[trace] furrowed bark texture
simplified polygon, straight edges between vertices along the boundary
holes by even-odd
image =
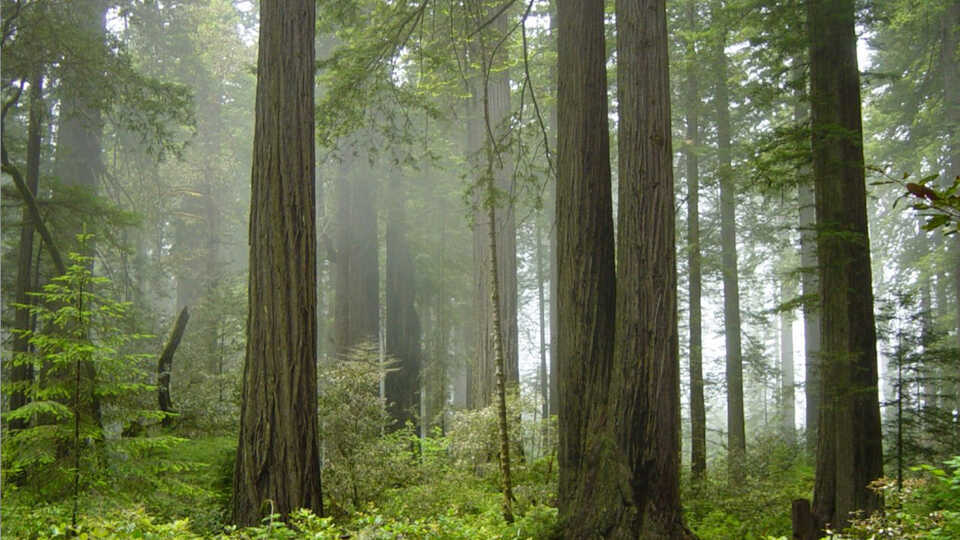
[[[616,348],[611,386],[615,399],[609,414],[630,475],[628,494],[619,494],[628,502],[610,534],[611,538],[684,538],[690,536],[682,521],[679,488],[680,460],[680,396],[677,320],[674,190],[665,0],[617,0],[616,6],[618,65],[619,139],[619,192],[616,305]]]
[[[554,336],[559,378],[559,484],[558,501],[565,537],[570,538],[593,538],[609,530],[609,521],[596,514],[609,511],[608,501],[619,496],[617,483],[607,483],[607,478],[616,477],[608,468],[619,466],[616,460],[607,459],[615,450],[615,443],[606,435],[607,399],[613,353],[615,292],[613,227],[607,115],[603,3],[558,0],[558,169],[556,210],[558,285],[557,303],[559,332]],[[598,491],[605,491],[604,501],[595,497]]]
[[[316,246],[314,154],[314,49],[315,3],[311,0],[264,1],[261,5],[250,226],[249,303],[239,439],[234,473],[233,520],[239,525],[255,525],[264,514],[272,512],[285,516],[300,507],[322,514],[321,485],[317,431],[316,310]]]
[[[868,513],[881,507],[880,498],[866,485],[882,475],[882,445],[878,399],[876,341],[866,207],[865,175],[863,158],[859,74],[857,67],[854,4],[852,0],[812,0],[808,3],[813,161],[815,185],[821,301],[822,363],[822,398],[813,509],[820,523],[842,528],[848,523],[850,511],[861,510]]]

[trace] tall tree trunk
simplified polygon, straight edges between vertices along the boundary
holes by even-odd
[[[821,381],[819,372],[820,352],[820,311],[815,208],[814,191],[808,176],[809,170],[805,167],[799,171],[798,192],[798,218],[801,246],[800,253],[802,273],[800,277],[802,294],[805,298],[803,309],[804,324],[805,402],[806,445],[809,452],[814,453],[817,446],[821,392]],[[802,119],[807,116],[805,110]]]
[[[558,306],[557,231],[555,218],[556,212],[558,180],[555,176],[550,183],[547,216],[549,216],[549,340],[550,357],[549,378],[549,415],[557,415],[559,411],[559,387],[558,380],[559,376],[558,357],[555,345],[559,331]],[[551,131],[554,138],[554,144],[552,148],[557,149],[556,136],[558,128],[557,113],[558,106],[551,107],[549,119]],[[556,51],[557,21],[555,0],[551,0],[550,32],[554,39],[554,46]],[[551,65],[551,77],[555,100],[557,97],[557,80],[556,65]]]
[[[27,160],[26,171],[26,187],[33,195],[38,192],[42,126],[46,112],[43,97],[43,72],[38,70],[30,80]],[[26,203],[21,213],[22,224],[18,249],[16,282],[14,296],[17,306],[25,306],[31,304],[31,296],[33,275],[38,269],[33,268],[33,256],[34,222]],[[28,388],[34,377],[32,363],[16,363],[10,371],[9,382],[16,388],[9,395],[9,410],[13,411],[29,403]],[[29,339],[22,333],[32,330],[32,317],[28,308],[22,307],[15,307],[13,350],[14,357],[29,352]],[[10,429],[21,429],[27,426],[25,419],[12,419],[9,424]]]
[[[880,508],[880,497],[866,485],[882,475],[882,445],[878,398],[876,342],[866,206],[865,174],[863,156],[859,74],[857,65],[854,4],[852,0],[811,0],[808,4],[810,51],[812,136],[817,220],[821,308],[823,402],[821,408],[813,511],[822,524],[845,527],[852,511],[870,512]]]
[[[496,230],[498,253],[493,257],[487,249],[490,223],[483,198],[491,195],[478,188],[474,221],[474,257],[475,303],[477,307],[478,347],[473,378],[473,407],[482,407],[490,404],[495,393],[495,364],[492,326],[493,312],[490,275],[486,270],[491,259],[497,258],[501,290],[499,294],[507,389],[516,389],[519,384],[517,305],[516,223],[513,200],[514,193],[509,135],[510,105],[510,81],[508,71],[503,68],[506,61],[503,46],[496,51],[494,47],[507,32],[508,15],[504,11],[490,26],[491,33],[480,35],[480,42],[475,49],[481,63],[481,72],[473,80],[475,130],[468,148],[478,158],[487,155],[485,147],[490,146],[493,152],[496,199],[500,209],[497,213]],[[481,171],[487,167],[485,163],[477,169]]]
[[[315,1],[307,0],[261,3],[250,226],[249,299],[246,355],[244,367],[239,439],[233,481],[233,521],[239,525],[256,525],[264,514],[272,512],[284,517],[299,507],[323,514],[316,408],[317,385],[316,354],[316,215],[315,206],[314,79]]]
[[[619,193],[616,302],[616,346],[611,384],[614,401],[609,413],[630,479],[620,486],[630,490],[618,495],[628,501],[608,537],[615,538],[692,538],[682,521],[679,487],[680,465],[680,386],[677,324],[675,222],[666,8],[664,0],[616,0],[619,124]]]
[[[614,244],[606,94],[607,90],[603,3],[557,0],[558,37],[558,165],[556,217],[558,286],[556,307],[558,314],[559,331],[553,336],[558,363],[559,387],[559,472],[558,505],[566,538],[589,538],[604,534],[611,526],[600,514],[608,510],[605,503],[594,498],[596,490],[606,489],[610,495],[617,493],[617,484],[603,485],[617,465],[608,458],[615,444],[600,426],[607,421],[607,399],[613,355],[615,308]]]
[[[60,85],[64,92],[60,105],[60,120],[55,158],[55,174],[60,183],[83,192],[85,196],[94,197],[98,194],[100,177],[103,172],[102,149],[103,116],[97,93],[100,89],[91,86],[88,70],[92,61],[87,55],[106,54],[106,16],[108,5],[104,0],[80,0],[74,3],[72,14],[84,47],[75,49],[74,56],[63,64],[66,68]],[[96,392],[96,369],[92,362],[83,362],[81,368],[82,376],[91,390],[90,400],[84,399],[83,414],[93,418],[97,426],[101,425],[101,410],[99,397]],[[83,209],[79,215],[70,217],[70,225],[65,228],[69,237],[62,239],[64,246],[71,246],[67,251],[80,249],[76,237],[87,231],[86,224],[94,225],[100,217],[84,213],[89,209]],[[82,247],[82,254],[91,258],[89,266],[92,272],[95,245],[93,240],[86,239]]]
[[[348,155],[351,149],[345,149],[337,189],[337,243],[335,269],[335,318],[334,339],[337,353],[343,355],[362,344],[373,345],[375,349],[380,337],[378,240],[377,229],[376,190],[372,169],[365,163],[365,158]]]
[[[489,246],[491,255],[490,268],[491,300],[493,319],[493,333],[498,421],[500,466],[503,495],[503,514],[506,522],[512,523],[514,518],[512,507],[514,501],[512,486],[508,416],[506,401],[506,386],[504,344],[500,315],[500,292],[497,235],[497,227],[488,227]],[[490,223],[496,223],[496,205],[493,199],[493,168],[487,171],[490,176],[487,181],[489,202],[488,213]],[[492,166],[492,155],[488,158]]]
[[[689,361],[691,428],[691,464],[693,477],[699,479],[706,475],[706,420],[702,358],[702,315],[701,310],[702,274],[699,217],[699,162],[697,150],[699,143],[699,82],[697,76],[698,61],[696,57],[695,42],[691,37],[687,42],[685,59],[687,75],[685,91],[686,137],[684,153],[686,169],[687,195],[687,255],[689,298]],[[688,32],[696,32],[697,6],[696,0],[688,0],[686,10]]]
[[[725,53],[726,35],[725,22],[721,20],[722,36],[716,47],[717,88],[716,93],[721,225],[721,246],[724,301],[724,325],[726,358],[727,410],[728,476],[731,484],[739,484],[742,479],[746,448],[743,390],[739,285],[736,240],[736,187],[731,162],[731,136],[727,73],[727,58]],[[715,6],[715,20],[717,16],[716,10],[722,9]]]
[[[781,394],[782,404],[781,408],[782,430],[782,435],[786,444],[792,447],[796,444],[794,359],[793,350],[793,324],[794,318],[792,310],[783,310],[780,314],[780,354]],[[780,302],[784,303],[792,301],[795,295],[795,285],[791,276],[782,276],[780,286]]]
[[[535,226],[536,248],[535,260],[538,298],[539,348],[540,363],[539,368],[539,386],[541,401],[541,419],[546,420],[549,415],[549,400],[546,335],[545,298],[543,253],[542,231],[541,222],[543,217],[539,212],[535,217],[534,226]]]
[[[386,333],[385,352],[395,363],[385,377],[385,392],[390,414],[395,422],[392,428],[402,428],[408,421],[417,426],[420,409],[421,361],[421,333],[420,320],[415,307],[415,290],[416,274],[406,236],[406,194],[400,177],[392,180],[392,201],[389,208],[386,236]]]

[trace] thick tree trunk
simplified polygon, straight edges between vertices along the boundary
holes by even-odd
[[[392,201],[389,209],[386,236],[386,329],[385,351],[389,359],[396,362],[386,374],[384,388],[390,414],[394,420],[393,429],[402,428],[407,421],[417,425],[420,412],[421,358],[421,333],[420,320],[415,307],[415,280],[416,274],[406,236],[406,195],[401,185],[402,179],[394,178]]]
[[[876,342],[866,205],[865,173],[863,161],[859,74],[857,65],[854,4],[852,0],[811,0],[808,4],[810,49],[813,168],[815,180],[821,304],[823,402],[821,408],[813,511],[821,523],[840,528],[846,526],[852,511],[872,512],[881,506],[880,497],[866,485],[882,475],[882,444],[878,399]]]
[[[613,355],[615,294],[614,245],[607,114],[604,25],[603,3],[558,0],[558,166],[556,218],[558,287],[557,304],[559,331],[554,336],[559,378],[559,472],[558,507],[566,538],[589,538],[601,536],[612,526],[603,514],[612,510],[607,503],[619,498],[620,481],[607,484],[608,478],[617,478],[619,464],[612,457],[616,444],[606,432],[607,404]],[[598,500],[598,491],[605,496]]]
[[[718,43],[715,53],[717,61],[717,84],[716,93],[721,225],[721,246],[724,301],[724,324],[726,359],[727,409],[728,478],[731,484],[738,484],[742,481],[746,448],[741,341],[740,307],[736,237],[736,187],[731,162],[731,136],[727,74],[727,58],[724,50],[726,41],[725,36]]]
[[[39,183],[39,171],[41,147],[41,133],[45,112],[45,104],[43,100],[43,76],[40,70],[30,80],[27,160],[26,171],[26,188],[32,194],[36,194]],[[21,212],[22,220],[18,250],[16,280],[14,298],[17,305],[24,306],[31,304],[30,293],[32,289],[33,273],[39,269],[33,268],[33,244],[35,224],[26,202]],[[9,395],[9,410],[13,411],[27,404],[29,400],[27,388],[31,383],[34,375],[31,363],[21,363],[13,366],[9,373],[9,382],[15,388]],[[29,351],[29,340],[25,335],[17,332],[29,332],[32,328],[32,319],[29,309],[22,307],[15,307],[13,346],[13,355],[17,356]],[[14,418],[9,424],[10,429],[21,429],[26,427],[26,421]]]
[[[699,87],[697,75],[698,62],[692,37],[686,44],[686,55],[687,79],[685,88],[686,140],[684,149],[687,189],[687,251],[689,310],[689,361],[691,428],[691,465],[693,477],[700,479],[706,475],[706,420],[702,358],[702,315],[701,310],[702,274],[699,219],[699,157],[696,149],[699,144]],[[697,16],[696,1],[687,2],[686,12],[688,31],[695,32]]]
[[[250,226],[250,262],[248,322],[239,437],[233,483],[233,521],[239,525],[256,525],[264,514],[274,512],[283,517],[300,507],[322,514],[321,485],[316,406],[317,393],[316,348],[316,257],[314,111],[314,78],[315,2],[308,0],[261,3]]]
[[[616,302],[616,349],[610,386],[615,400],[609,412],[625,464],[629,469],[629,491],[621,494],[623,508],[608,537],[614,538],[692,538],[682,521],[679,487],[680,465],[680,388],[677,319],[674,193],[666,12],[664,0],[616,0],[619,124],[619,193]]]

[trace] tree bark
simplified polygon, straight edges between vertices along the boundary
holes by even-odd
[[[175,324],[158,360],[158,402],[160,410],[165,413],[175,413],[170,395],[170,382],[174,355],[179,345],[185,331],[186,325],[189,319],[188,306],[184,306],[176,319]],[[162,426],[167,427],[172,423],[172,416],[168,414],[163,417]]]
[[[733,486],[742,482],[746,447],[743,389],[740,308],[737,253],[736,249],[736,188],[731,162],[731,136],[727,73],[727,59],[725,51],[726,37],[725,21],[720,21],[722,36],[715,49],[717,76],[716,98],[720,196],[722,269],[724,298],[724,324],[726,359],[727,411],[728,479]],[[718,19],[717,11],[723,8],[715,7],[714,19]]]
[[[619,193],[616,302],[616,347],[611,383],[614,400],[609,413],[629,475],[629,491],[620,494],[626,501],[609,538],[687,538],[692,536],[683,524],[679,488],[680,464],[680,385],[677,324],[675,222],[666,8],[664,0],[616,0],[618,68],[619,146]]]
[[[312,0],[261,3],[250,226],[250,268],[248,320],[239,437],[233,483],[233,521],[239,525],[255,525],[266,512],[284,517],[299,507],[323,514],[316,409],[317,383],[316,356],[316,239],[314,119],[314,52],[316,5]]]
[[[600,514],[608,510],[606,502],[617,494],[618,484],[600,482],[616,476],[608,470],[618,466],[615,460],[605,459],[616,449],[603,424],[609,420],[606,407],[613,355],[615,295],[614,246],[607,112],[607,82],[605,66],[604,11],[602,3],[558,0],[558,165],[556,218],[558,291],[557,295],[558,331],[554,337],[559,379],[559,476],[558,503],[561,521],[567,538],[588,538],[602,536],[611,526]],[[594,498],[597,490],[606,490],[603,502]]]
[[[876,339],[866,207],[865,171],[863,157],[859,74],[857,65],[854,4],[852,0],[811,0],[808,4],[810,52],[812,137],[818,235],[818,252],[821,300],[822,364],[822,396],[813,509],[820,523],[842,528],[848,524],[850,513],[857,510],[869,513],[880,508],[881,498],[866,485],[882,475],[882,446],[877,381]]]
[[[702,358],[702,309],[701,305],[702,281],[699,216],[699,157],[696,149],[699,144],[699,82],[697,76],[698,63],[693,38],[686,42],[686,60],[687,76],[685,91],[686,136],[684,149],[687,189],[687,251],[689,310],[689,361],[691,428],[691,467],[694,478],[701,479],[706,475],[706,420]],[[686,12],[688,31],[695,32],[697,16],[696,1],[690,0],[687,4]]]

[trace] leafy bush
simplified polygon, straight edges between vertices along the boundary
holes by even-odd
[[[870,486],[884,496],[885,510],[863,519],[854,520],[849,529],[831,536],[837,539],[921,539],[944,540],[960,538],[960,455],[947,461],[947,470],[927,465],[913,467],[913,471],[926,473],[921,476],[905,479],[902,488],[898,488],[897,483],[889,479],[880,479]]]

